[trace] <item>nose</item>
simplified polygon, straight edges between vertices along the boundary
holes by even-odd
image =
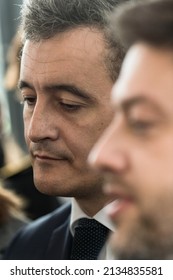
[[[57,117],[47,105],[43,105],[39,103],[35,106],[32,116],[28,119],[26,116],[24,119],[26,132],[27,136],[30,140],[30,141],[35,142],[35,143],[45,139],[56,140],[59,136],[59,131],[57,123]]]
[[[88,159],[89,164],[95,169],[105,172],[112,172],[117,174],[120,173],[124,172],[128,167],[128,163],[127,154],[125,151],[123,142],[121,137],[120,134],[118,136],[118,129],[114,128],[114,124],[110,124],[110,126],[106,129],[101,137],[90,152]]]

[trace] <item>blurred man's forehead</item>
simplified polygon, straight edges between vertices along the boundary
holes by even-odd
[[[121,71],[119,77],[112,90],[112,101],[115,106],[122,103],[134,104],[149,103],[157,106],[160,102],[160,106],[164,105],[164,101],[162,105],[162,103],[166,98],[172,100],[173,100],[173,56],[172,52],[155,48],[145,44],[138,44],[133,46],[127,54],[123,63]]]

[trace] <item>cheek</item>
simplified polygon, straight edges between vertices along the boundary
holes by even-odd
[[[28,134],[26,129],[25,128],[24,133],[25,141],[27,145],[28,146],[30,145],[28,144],[32,141],[29,140]]]
[[[132,169],[135,173],[135,175],[140,181],[140,178],[146,182],[148,182],[149,185],[157,183],[163,182],[168,179],[166,177],[170,178],[171,180],[173,177],[173,147],[172,143],[168,143],[163,141],[159,141],[158,140],[154,141],[151,141],[147,143],[146,142],[141,144],[136,142],[136,145],[131,146],[129,150],[130,151],[130,155],[132,167]]]
[[[28,143],[28,133],[29,123],[30,123],[28,118],[24,115],[23,114],[24,128],[24,135],[27,145]]]
[[[147,172],[147,179],[144,178],[144,179],[137,191],[138,195],[138,201],[141,214],[143,217],[149,220],[161,223],[161,220],[164,221],[166,217],[170,215],[171,212],[172,214],[172,219],[173,217],[173,174],[169,177],[162,173],[153,174],[151,169],[151,171],[149,175]]]
[[[169,186],[173,184],[173,151],[169,150],[169,151],[164,150],[166,149],[162,149],[162,151],[157,151],[153,153],[152,152],[143,153],[140,157],[138,161],[137,169],[140,177],[143,178],[144,182],[146,183],[146,187],[149,186],[153,188],[153,191],[159,192],[159,186],[161,187],[162,185]]]
[[[30,117],[27,109],[26,110],[26,105],[24,105],[23,111],[23,115],[24,127],[26,127],[29,121]]]
[[[76,159],[80,160],[80,162],[85,162],[85,164],[86,164],[89,153],[92,148],[99,137],[101,133],[98,129],[98,128],[92,125],[87,125],[89,126],[77,128],[70,132],[70,130],[68,130],[68,134],[64,134],[65,138],[62,135],[62,137],[64,141],[68,147],[72,152]]]
[[[131,160],[130,172],[131,182],[133,187],[133,191],[138,200],[139,207],[141,207],[141,212],[145,212],[146,214],[150,214],[154,208],[154,205],[161,205],[162,196],[164,199],[167,192],[167,195],[173,193],[173,154],[166,153],[166,151],[159,151],[156,147],[151,149],[145,147],[138,149],[133,147],[130,154]]]

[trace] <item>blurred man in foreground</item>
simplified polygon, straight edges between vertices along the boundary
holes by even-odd
[[[128,51],[121,70],[119,78],[112,91],[112,103],[114,110],[114,117],[110,125],[91,153],[89,159],[91,164],[105,174],[106,183],[104,189],[105,193],[116,200],[109,210],[109,214],[113,222],[117,225],[117,229],[111,238],[111,244],[115,254],[115,258],[122,259],[173,259],[173,0],[157,0],[155,1],[134,1],[134,4],[127,4],[118,9],[112,16],[111,23],[111,30],[114,37],[119,39],[124,47]]]

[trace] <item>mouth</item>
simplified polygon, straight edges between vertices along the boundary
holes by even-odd
[[[112,201],[107,208],[107,213],[110,218],[114,223],[118,223],[122,216],[126,215],[130,209],[134,204],[134,198],[131,197],[131,196],[120,189],[120,190],[110,185],[106,185],[104,188],[104,192],[111,200]]]
[[[55,157],[51,155],[44,154],[40,154],[36,153],[33,155],[35,159],[41,162],[54,161],[64,161],[68,159],[64,157]]]
[[[133,200],[129,198],[117,198],[111,203],[107,209],[107,213],[111,220],[116,223],[117,222],[121,219],[119,218],[123,216],[121,215],[126,215],[128,213],[129,209],[132,205],[133,204]]]

